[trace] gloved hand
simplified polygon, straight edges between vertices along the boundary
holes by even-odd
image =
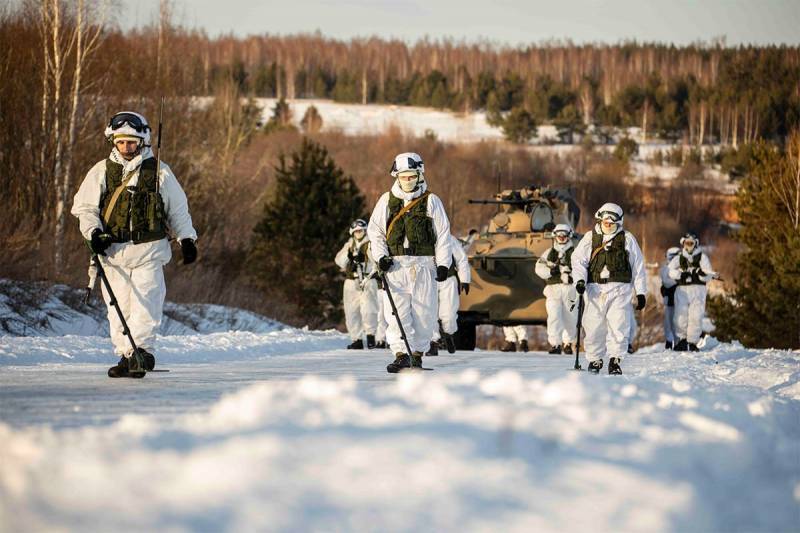
[[[436,278],[435,278],[437,282],[443,282],[447,280],[449,268],[447,266],[443,266],[439,265],[441,266],[437,266],[436,271]]]
[[[196,259],[198,254],[196,246],[194,240],[189,238],[185,238],[180,241],[182,257],[183,257],[183,264],[186,265],[193,263]]]
[[[94,229],[91,235],[90,242],[90,249],[94,254],[105,255],[105,251],[112,243],[112,237],[110,234],[104,233],[99,229]]]
[[[668,293],[668,292],[667,288],[662,285],[660,288],[660,292],[662,297],[667,297]]]
[[[644,308],[646,304],[646,296],[643,294],[639,294],[637,295],[637,299],[636,310],[638,311],[644,309]]]
[[[380,258],[378,264],[379,268],[382,272],[386,272],[390,269],[393,264],[393,259],[389,256],[385,256]]]
[[[681,274],[680,278],[680,282],[685,284],[689,281],[691,276],[689,272],[685,271],[684,270]]]
[[[583,280],[579,280],[576,284],[576,292],[579,294],[583,294],[585,291],[585,281]]]
[[[365,254],[361,251],[359,251],[355,256],[354,258],[355,262],[360,263],[364,263],[366,259]]]
[[[558,266],[557,266],[550,268],[550,273],[551,277],[559,277],[560,275],[560,270]]]
[[[470,288],[470,284],[468,283],[461,283],[460,288],[460,289],[465,295],[469,294]]]

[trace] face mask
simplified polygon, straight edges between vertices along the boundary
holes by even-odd
[[[415,179],[407,180],[400,177],[398,179],[401,189],[405,192],[412,192],[417,186],[419,180],[417,176]]]
[[[361,240],[364,236],[365,235],[365,231],[363,230],[356,230],[355,232],[354,230],[353,237],[357,240]]]
[[[602,233],[606,235],[608,235],[612,234],[616,231],[617,227],[617,226],[616,222],[608,226],[602,221],[601,221],[600,225]]]

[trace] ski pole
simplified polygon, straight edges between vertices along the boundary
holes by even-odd
[[[400,330],[401,336],[404,342],[410,358],[412,357],[412,351],[409,344],[401,321],[397,309],[390,291],[388,281],[385,273],[382,273],[381,276],[383,282],[384,288],[386,292],[392,309],[392,313],[395,317],[397,321],[398,326]]]
[[[573,369],[576,370],[581,370],[582,368],[579,359],[581,337],[581,333],[582,321],[584,309],[584,299],[583,294],[579,294],[578,308],[577,327],[577,337],[575,353],[575,361]]]

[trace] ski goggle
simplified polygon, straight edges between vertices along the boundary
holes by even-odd
[[[407,163],[406,167],[408,167],[402,171],[409,170],[414,170],[418,171],[423,168],[423,164],[421,161],[417,161],[412,158],[407,158]],[[390,175],[398,171],[397,165],[397,161],[395,159],[390,170]]]
[[[123,112],[117,114],[112,117],[109,123],[110,127],[115,130],[120,128],[127,123],[131,127],[137,132],[142,133],[150,130],[150,126],[143,122],[140,117],[131,113]]]
[[[610,220],[613,222],[618,222],[622,219],[617,213],[610,211],[605,211],[598,213],[598,220]]]
[[[561,230],[554,233],[555,237],[559,238],[563,238],[565,239],[569,237],[569,232],[568,232]]]

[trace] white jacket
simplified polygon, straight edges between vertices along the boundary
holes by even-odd
[[[358,250],[364,243],[369,242],[369,238],[365,235],[359,242],[352,235],[337,253],[334,260],[335,263],[341,270],[346,272],[350,262],[348,258],[348,251],[352,251],[353,255],[357,254]],[[370,253],[369,246],[368,248],[364,265],[364,275],[367,276],[375,271],[375,266]]]
[[[663,287],[668,289],[676,285],[676,280],[672,279],[669,274],[670,270],[669,269],[669,263],[664,263],[659,269],[659,274]]]
[[[707,255],[703,253],[699,246],[696,246],[690,254],[683,248],[680,254],[675,256],[669,263],[669,277],[676,281],[680,280],[682,272],[680,268],[680,257],[683,256],[689,263],[691,270],[695,255],[701,254],[699,265],[700,270],[705,274],[699,277],[700,280],[706,283],[716,277],[717,273],[714,272]]]
[[[386,231],[389,213],[388,206],[390,194],[402,199],[405,206],[426,191],[428,185],[424,182],[420,183],[420,187],[415,191],[406,194],[400,187],[396,180],[389,192],[384,193],[377,202],[369,221],[367,232],[371,245],[373,260],[378,263],[382,257],[390,256],[386,240]],[[434,231],[436,236],[435,253],[435,265],[440,266],[450,267],[453,254],[450,242],[450,224],[442,203],[439,197],[434,194],[430,194],[427,200],[427,214],[432,219]]]
[[[471,271],[467,256],[462,245],[461,241],[452,235],[450,235],[450,245],[452,249],[452,255],[455,260],[456,267],[459,279],[461,283],[471,283]]]
[[[550,248],[549,248],[540,256],[535,265],[535,273],[541,278],[545,280],[549,279],[552,275],[550,266],[547,259],[550,253],[554,248],[557,252],[560,260],[568,250],[574,246],[572,240],[569,240],[563,244],[556,243]],[[571,266],[567,271],[562,265],[560,274],[569,274],[571,270]]]
[[[106,160],[102,160],[93,166],[87,174],[74,198],[71,213],[79,219],[80,230],[85,239],[89,240],[94,229],[104,229],[100,214],[100,201],[106,190]],[[189,213],[186,195],[168,165],[161,161],[159,175],[159,192],[163,200],[169,233],[179,240],[187,238],[196,240],[197,236]],[[127,243],[114,243],[107,249],[106,254],[110,264],[130,268],[152,261],[156,261],[166,265],[171,258],[171,250],[167,238],[162,240],[139,244]],[[153,155],[150,147],[145,147],[139,155],[130,161],[124,160],[114,148],[109,158],[123,165],[123,175],[135,172],[128,185],[134,186],[138,183],[139,171],[142,161]]]
[[[630,232],[625,231],[625,245],[632,271],[632,282],[635,293],[645,295],[647,291],[646,275],[643,255],[636,239]],[[592,236],[594,232],[601,233],[599,225],[595,225],[594,229],[586,233],[575,248],[572,257],[572,273],[575,284],[580,280],[588,281],[588,268],[592,252]],[[623,284],[618,282],[610,282],[602,284],[596,284],[601,288],[599,292],[608,292]],[[603,235],[603,243],[608,242],[623,229],[619,228],[616,232],[610,235]]]

